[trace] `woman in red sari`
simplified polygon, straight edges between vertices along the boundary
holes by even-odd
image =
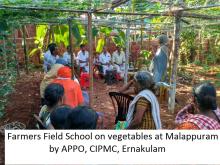
[[[178,113],[176,117],[176,121],[175,121],[177,125],[176,129],[187,129],[208,130],[215,130],[220,129],[220,111],[218,107],[217,108],[216,90],[214,86],[210,83],[205,83],[200,85],[193,90],[193,102],[185,107],[181,110]]]

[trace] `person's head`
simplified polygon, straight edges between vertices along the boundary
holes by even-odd
[[[71,53],[70,46],[69,44],[67,47],[67,52],[70,53]]]
[[[57,45],[54,43],[52,43],[48,45],[48,49],[49,49],[52,55],[57,55],[57,50],[58,52]]]
[[[81,50],[84,51],[86,50],[85,45],[86,44],[81,44],[80,47]]]
[[[165,35],[163,34],[158,37],[159,43],[161,45],[167,45],[169,40],[168,41],[168,37]]]
[[[66,66],[64,66],[60,68],[57,73],[57,76],[61,78],[71,78],[72,76],[72,72],[70,68]]]
[[[116,49],[119,53],[121,51],[121,47],[120,46],[116,46]]]
[[[65,66],[69,64],[62,58],[58,58],[56,61],[56,64],[61,64]]]
[[[103,48],[103,52],[106,53],[107,51],[107,46],[104,46]]]
[[[153,77],[150,72],[144,71],[141,71],[137,72],[134,76],[134,82],[135,82],[134,84],[136,93],[138,93],[143,90],[145,89],[149,89],[149,90],[153,91],[155,83],[154,82]]]
[[[203,111],[216,110],[217,108],[216,94],[216,90],[214,86],[210,83],[204,83],[197,86],[198,87],[193,88],[193,92],[194,100],[195,103],[198,107],[200,111]]]
[[[64,129],[65,123],[67,119],[68,116],[72,110],[69,106],[63,105],[64,106],[60,106],[53,110],[50,115],[51,124],[53,125],[54,129]]]
[[[98,114],[92,109],[86,106],[80,106],[75,108],[74,108],[70,114],[68,115],[65,126],[65,129],[96,129],[98,118]]]
[[[61,105],[63,101],[64,91],[64,89],[62,85],[54,83],[52,83],[48,85],[45,89],[44,97],[45,99],[46,105],[49,107],[53,107],[57,105]]]

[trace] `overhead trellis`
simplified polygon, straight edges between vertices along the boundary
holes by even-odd
[[[173,2],[169,0],[165,1],[147,0],[2,0],[0,3],[0,12],[1,22],[0,29],[4,29],[3,26],[11,26],[15,22],[25,24],[32,23],[39,24],[43,23],[58,24],[68,24],[71,28],[71,20],[77,20],[87,25],[88,29],[89,46],[90,56],[90,78],[91,82],[90,89],[90,104],[92,107],[93,89],[93,71],[91,66],[93,61],[92,36],[92,26],[105,26],[121,28],[126,28],[126,45],[129,46],[129,39],[130,31],[137,26],[140,26],[140,30],[142,29],[152,31],[155,25],[167,30],[173,29],[173,26],[168,26],[167,24],[174,23],[174,47],[173,45],[174,58],[172,67],[171,86],[171,91],[172,91],[170,107],[172,111],[174,110],[175,98],[177,66],[180,28],[191,26],[202,26],[203,23],[208,24],[207,22],[216,23],[220,20],[220,3],[216,1],[210,4],[203,0],[199,1],[198,0],[196,5],[193,0],[186,0],[184,4],[180,1]],[[128,61],[129,50],[126,46],[126,61]],[[194,24],[195,20],[199,20],[199,25]],[[219,29],[219,26],[215,27]],[[128,64],[126,63],[126,69]],[[71,35],[70,31],[69,35]],[[190,25],[183,25],[188,24]]]

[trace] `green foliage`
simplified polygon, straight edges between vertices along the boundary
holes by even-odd
[[[112,28],[108,27],[101,27],[100,30],[101,34],[102,33],[107,37],[109,37],[112,31]]]
[[[198,66],[201,66],[202,64],[200,60],[195,60],[193,63]]]
[[[117,35],[112,37],[112,39],[115,45],[119,46],[123,48],[125,48],[125,44],[126,40],[125,37],[126,39],[125,34],[122,30],[117,29],[116,32],[117,30]]]
[[[217,79],[215,82],[216,87],[220,87],[220,73],[217,73],[216,77]]]
[[[181,64],[185,64],[192,63],[195,57],[196,53],[196,35],[195,31],[194,31],[191,29],[184,31],[181,33],[180,39],[181,41],[179,53],[180,53],[179,59],[180,57],[180,62]]]
[[[97,53],[101,53],[104,45],[105,44],[105,40],[102,38],[101,37],[98,41],[97,48],[96,46],[96,51]]]
[[[39,48],[43,48],[44,42],[44,38],[46,37],[47,31],[49,27],[46,25],[37,25],[36,27],[36,31],[35,44],[37,44]]]
[[[4,43],[0,45],[0,49],[3,51],[0,51],[0,116],[1,118],[4,114],[4,109],[6,104],[7,98],[8,95],[13,91],[13,87],[15,83],[16,79],[16,74],[15,69],[16,71],[15,65],[16,67],[15,56],[16,55],[14,52],[15,48],[15,44],[12,43],[10,39],[8,39],[8,35],[5,35],[2,42]],[[8,28],[7,30],[9,32],[10,32]]]

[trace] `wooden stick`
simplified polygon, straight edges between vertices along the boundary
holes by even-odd
[[[179,51],[180,43],[180,30],[181,16],[181,12],[178,12],[175,18],[174,31],[173,49],[173,58],[172,67],[172,71],[170,83],[172,85],[171,87],[169,101],[168,108],[172,114],[173,112],[174,114],[175,107],[175,103],[176,87],[177,72],[178,62]]]
[[[125,70],[124,79],[124,83],[127,84],[128,80],[128,73],[129,61],[129,57],[130,51],[129,53],[130,49],[130,28],[129,30],[130,25],[129,22],[127,26],[128,28],[126,31],[126,47],[125,62]]]
[[[17,55],[16,46],[17,48],[16,41],[16,31],[15,29],[14,36],[14,40],[13,41],[15,45],[14,50],[15,48],[14,52],[15,50],[15,58],[16,66],[17,76],[20,77],[19,64]]]
[[[25,26],[22,26],[23,38],[23,43],[24,45],[23,46],[25,58],[25,69],[27,74],[29,74],[28,62],[28,58],[26,44],[26,39]]]
[[[25,6],[27,7],[21,6],[14,6],[0,5],[0,8],[4,9],[8,9],[21,10],[34,10],[41,11],[56,12],[63,12],[78,13],[88,13],[89,11],[85,10],[81,10],[67,9],[63,9],[65,8],[60,9],[52,7],[36,7],[28,6],[30,7]]]
[[[52,26],[51,24],[50,27],[52,38],[52,43],[55,43],[54,28],[53,24]]]
[[[90,89],[89,96],[90,100],[89,104],[90,102],[90,106],[92,109],[93,105],[93,92],[94,94],[93,87],[93,46],[92,31],[92,13],[88,13],[88,34],[89,50],[89,69],[90,85]]]
[[[69,44],[71,55],[71,66],[72,74],[72,78],[74,78],[74,58],[73,53],[73,49],[72,45],[73,47],[72,40],[72,20],[70,19],[68,20],[69,30]]]

